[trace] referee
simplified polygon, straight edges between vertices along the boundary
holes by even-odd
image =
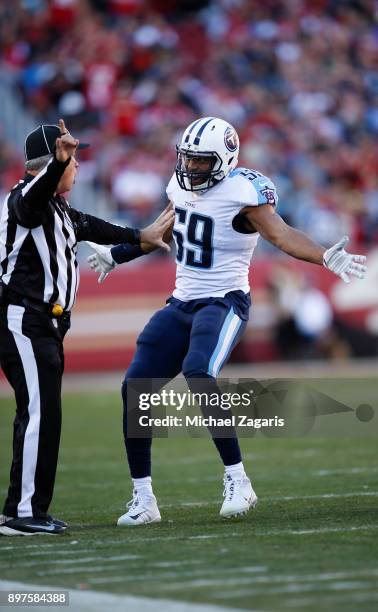
[[[98,244],[127,243],[129,260],[159,247],[168,248],[161,238],[172,222],[173,212],[167,208],[152,225],[141,231],[114,225],[92,216],[73,209],[62,195],[72,188],[78,166],[75,156],[77,149],[84,147],[66,129],[64,121],[60,120],[58,125],[40,125],[25,138],[26,174],[5,198],[0,222],[0,364],[14,390],[17,407],[14,424],[13,455],[8,493],[0,520],[0,535],[61,534],[68,525],[63,521],[54,518],[47,513],[53,494],[61,430],[61,385],[64,366],[63,339],[70,326],[70,313],[75,301],[80,278],[76,256],[79,241],[88,240]]]

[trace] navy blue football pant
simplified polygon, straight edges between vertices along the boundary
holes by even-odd
[[[126,450],[132,478],[142,478],[151,475],[151,438],[132,438],[127,436],[127,387],[129,379],[164,379],[163,385],[167,383],[182,371],[187,381],[190,390],[194,393],[201,392],[201,379],[205,379],[207,393],[220,392],[216,384],[216,377],[245,330],[246,322],[237,316],[232,308],[222,304],[201,305],[193,312],[184,312],[171,303],[164,308],[155,313],[138,338],[136,353],[126,374],[122,389],[124,408],[124,434]],[[214,432],[210,431],[224,465],[232,465],[241,462],[241,454],[235,430],[229,427],[226,437],[218,438]],[[211,407],[211,415],[225,417],[224,411],[219,407],[219,414]],[[202,413],[207,416],[207,408],[201,405]],[[155,388],[150,390],[156,393],[159,389]]]

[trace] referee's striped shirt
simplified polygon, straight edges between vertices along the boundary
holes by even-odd
[[[69,311],[74,304],[79,282],[79,270],[76,257],[78,241],[89,240],[99,244],[135,243],[139,240],[134,230],[113,225],[102,220],[71,208],[65,198],[54,194],[60,179],[69,162],[59,162],[53,157],[45,168],[36,176],[28,174],[13,188],[6,198],[1,212],[0,229],[0,260],[1,264],[0,277],[9,294],[48,304],[59,304],[65,311]]]

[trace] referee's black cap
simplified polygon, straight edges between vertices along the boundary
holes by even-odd
[[[61,136],[60,128],[56,125],[48,125],[44,124],[40,125],[27,135],[24,146],[25,157],[26,161],[29,161],[46,155],[53,154],[55,147],[56,139]],[[81,149],[91,146],[87,143],[80,143],[77,148]]]

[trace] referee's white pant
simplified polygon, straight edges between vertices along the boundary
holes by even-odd
[[[61,383],[64,366],[63,339],[70,326],[69,316],[57,320],[47,314],[11,304],[1,304],[0,309],[0,360],[1,366],[8,380],[14,389],[17,407],[13,433],[13,458],[10,475],[10,484],[3,511],[6,516],[17,517],[44,517],[48,510],[53,494],[59,448],[61,427]]]

